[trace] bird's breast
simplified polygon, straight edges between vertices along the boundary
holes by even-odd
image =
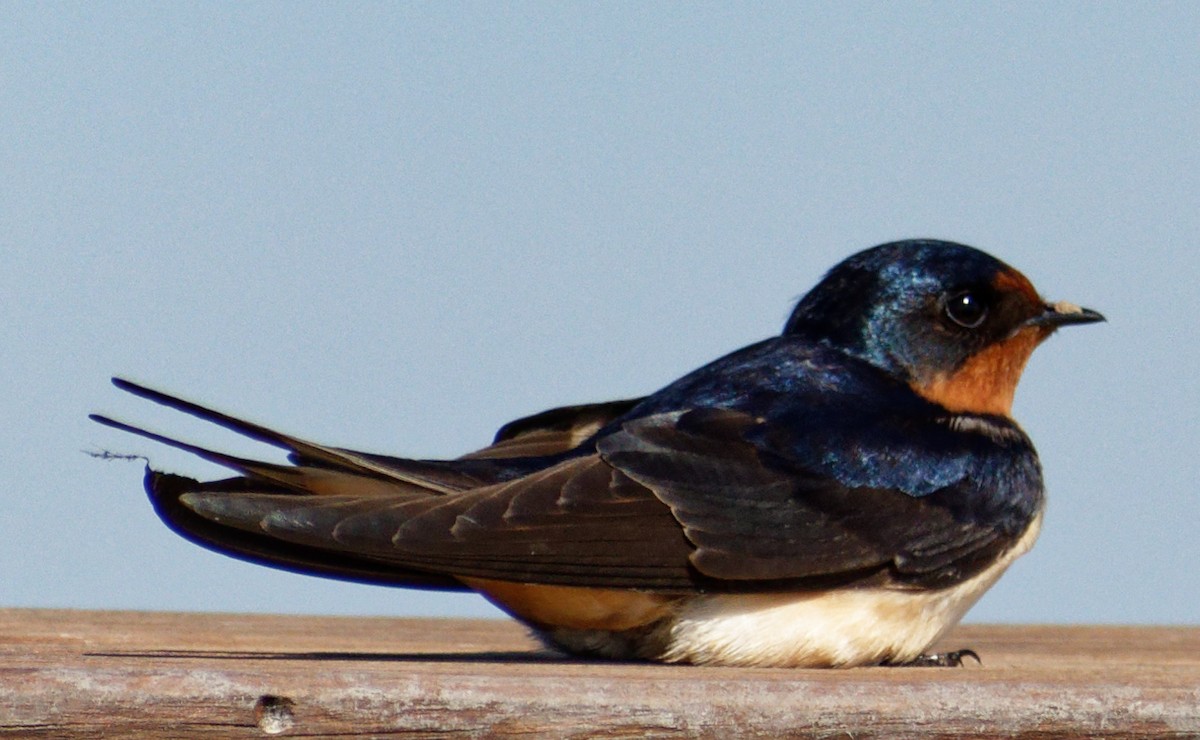
[[[903,663],[915,659],[946,633],[1019,556],[1031,548],[1041,528],[1040,512],[1019,540],[991,565],[974,577],[949,588],[906,590],[886,588],[845,588],[803,593],[741,594],[708,595],[691,598],[674,617],[661,660],[706,664],[787,667],[824,667]]]
[[[666,595],[622,589],[605,589],[513,583],[464,577],[463,581],[530,626],[545,643],[568,652],[624,659],[645,659],[684,663],[776,667],[843,667],[908,662],[919,656],[948,631],[1017,558],[1031,548],[1041,528],[1040,512],[1017,542],[981,573],[952,587],[937,589],[860,588],[846,587],[820,591],[722,594]]]

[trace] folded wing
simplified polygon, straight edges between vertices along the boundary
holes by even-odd
[[[735,410],[696,409],[632,419],[597,439],[593,435],[635,406],[636,400],[563,408],[521,420],[501,430],[494,445],[455,461],[418,461],[331,448],[291,437],[122,380],[121,388],[289,451],[293,465],[276,465],[227,456],[102,417],[96,420],[189,451],[237,471],[241,476],[211,483],[148,470],[145,485],[158,513],[178,533],[206,547],[264,564],[312,574],[367,582],[433,588],[461,588],[459,577],[604,588],[635,588],[665,593],[792,588],[854,582],[898,585],[949,585],[975,573],[1010,541],[985,524],[960,521],[935,496],[916,497],[886,488],[849,488],[830,478],[811,474],[746,439],[762,421]]]

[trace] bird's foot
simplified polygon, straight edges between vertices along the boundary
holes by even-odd
[[[954,651],[934,654],[923,654],[909,662],[898,665],[910,667],[959,667],[963,665],[963,659],[967,657],[974,659],[977,663],[982,664],[981,660],[975,651],[968,649],[962,649]]]

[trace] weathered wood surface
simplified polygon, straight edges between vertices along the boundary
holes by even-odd
[[[944,646],[976,648],[984,662],[957,668],[872,668],[845,670],[743,669],[581,662],[541,653],[518,626],[510,622],[70,611],[0,609],[0,733],[53,737],[455,736],[765,737],[1165,736],[1200,737],[1200,628],[971,626],[958,629]]]

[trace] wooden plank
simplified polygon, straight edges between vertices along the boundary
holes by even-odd
[[[745,669],[586,662],[562,659],[540,650],[514,622],[426,620],[0,609],[0,733],[53,737],[263,737],[272,735],[431,736],[790,737],[1200,736],[1200,628],[1135,627],[969,626],[957,629],[943,647],[977,649],[984,663],[960,668],[866,668],[846,670]]]

